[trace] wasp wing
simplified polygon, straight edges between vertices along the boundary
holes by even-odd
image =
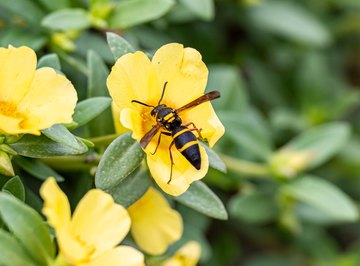
[[[144,149],[145,149],[152,139],[156,134],[160,128],[161,126],[161,124],[156,124],[141,138],[140,143],[141,147]]]
[[[212,91],[212,92],[207,93],[194,100],[187,104],[177,109],[176,110],[177,113],[179,113],[185,110],[196,106],[208,101],[210,101],[220,97],[220,92],[216,91]]]

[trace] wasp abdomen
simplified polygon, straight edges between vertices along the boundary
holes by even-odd
[[[200,169],[201,165],[201,158],[200,154],[199,145],[196,137],[187,127],[183,126],[177,126],[172,132],[173,141],[174,141],[176,147],[181,154],[198,170]]]

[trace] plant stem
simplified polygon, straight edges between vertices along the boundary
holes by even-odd
[[[246,175],[259,177],[264,176],[268,176],[270,173],[269,169],[266,165],[247,161],[243,160],[230,156],[222,154],[219,154],[220,157],[224,162],[228,169],[238,173]]]
[[[112,134],[110,135],[101,136],[92,138],[88,139],[96,145],[94,146],[107,146],[114,140],[121,135],[117,134]]]
[[[90,169],[98,164],[100,160],[100,156],[96,155],[85,155],[81,156],[67,156],[57,157],[43,158],[42,161],[46,164],[52,168],[56,170],[66,171],[75,171],[90,170]]]

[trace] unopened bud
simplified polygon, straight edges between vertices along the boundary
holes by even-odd
[[[314,156],[313,152],[308,150],[300,151],[294,151],[283,149],[273,155],[270,162],[270,167],[273,173],[277,176],[283,178],[291,178],[295,176],[307,168]]]
[[[14,176],[15,174],[12,165],[11,160],[9,156],[6,152],[2,151],[0,151],[0,174],[7,176]]]

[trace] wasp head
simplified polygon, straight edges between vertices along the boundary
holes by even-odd
[[[166,105],[164,104],[160,104],[162,105],[159,105],[153,108],[153,110],[151,112],[151,116],[155,117],[161,109],[167,108],[166,107]]]

